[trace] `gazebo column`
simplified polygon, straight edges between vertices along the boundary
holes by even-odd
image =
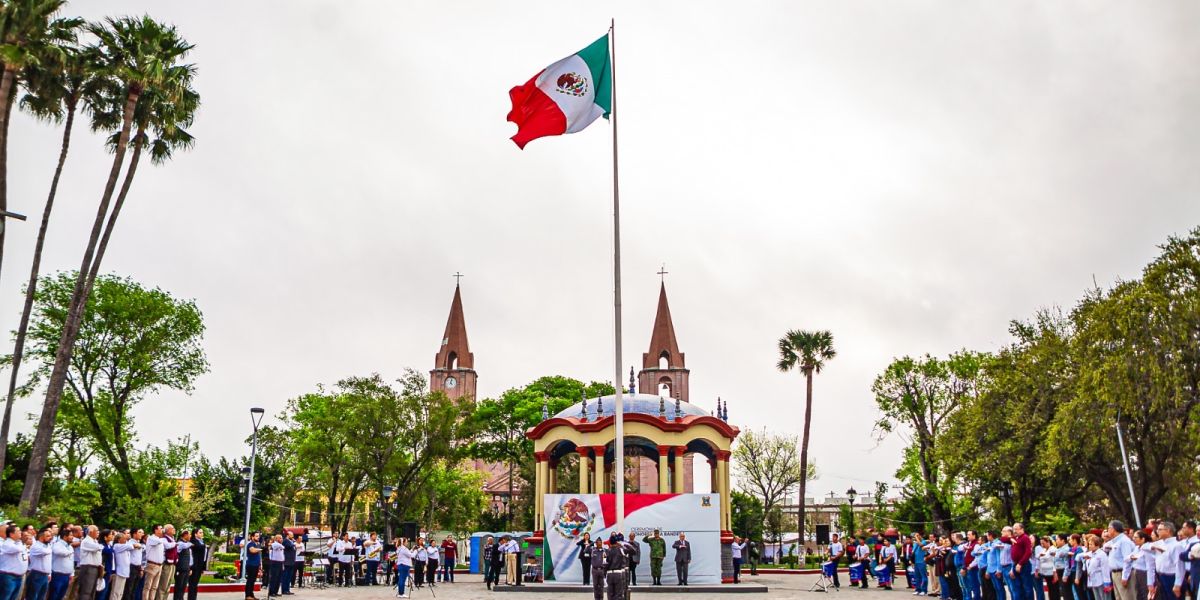
[[[657,450],[659,455],[658,460],[658,493],[663,494],[670,493],[669,466],[669,454],[671,446],[658,445]]]
[[[579,455],[579,494],[587,494],[588,490],[589,466],[588,447],[577,447],[576,451]]]
[[[594,489],[593,493],[598,494],[606,493],[605,488],[605,453],[606,447],[602,445],[592,447],[595,457],[595,472]]]
[[[731,454],[729,451],[717,450],[717,476],[721,501],[721,527],[722,531],[731,531],[731,512],[730,510],[731,502],[729,482],[729,459]]]
[[[535,495],[534,518],[534,531],[541,531],[544,526],[544,499],[547,488],[548,480],[548,453],[543,451],[533,453],[535,456]]]
[[[684,458],[684,453],[686,450],[686,446],[674,446],[674,466],[673,489],[674,493],[684,493],[685,485]]]
[[[547,493],[552,494],[557,494],[557,477],[558,461],[551,460],[548,464],[548,474]]]
[[[714,458],[707,459],[710,469],[710,491],[714,493],[718,493],[720,488],[719,479],[719,474],[717,465],[718,461]]]

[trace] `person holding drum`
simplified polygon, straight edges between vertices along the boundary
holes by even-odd
[[[839,538],[839,534],[832,534],[832,540],[828,547],[829,561],[833,563],[831,579],[835,588],[840,588],[840,583],[838,575],[838,567],[842,558],[845,556],[845,549]]]

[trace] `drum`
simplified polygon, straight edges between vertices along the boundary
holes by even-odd
[[[884,565],[880,565],[875,568],[875,573],[877,574],[878,580],[880,585],[891,585],[892,573],[888,565]]]
[[[865,576],[865,566],[863,562],[857,562],[849,564],[849,574],[852,584],[856,584],[862,581]]]
[[[822,573],[824,577],[832,578],[835,574],[837,566],[835,562],[831,561],[826,562],[822,563]]]

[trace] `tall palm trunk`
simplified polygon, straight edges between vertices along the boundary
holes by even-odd
[[[37,286],[43,249],[49,222],[56,195],[57,189],[69,149],[77,101],[72,98],[68,103],[60,154],[43,213],[33,255],[30,277],[27,285],[23,310],[16,335],[10,379],[3,416],[3,420],[0,424],[0,479],[2,479],[6,461],[12,409],[14,403],[19,371],[23,357],[23,350]]]
[[[0,112],[0,211],[7,211],[7,144],[11,112],[15,97],[15,85],[16,69],[4,63],[3,73],[0,77],[0,104],[2,108]],[[2,266],[5,235],[5,228],[0,227],[0,266]]]
[[[113,230],[136,173],[147,136],[144,130],[144,124],[139,124],[134,144],[134,149],[119,193],[111,211],[87,276],[85,296],[90,296]]]
[[[88,274],[92,271],[93,257],[124,160],[132,126],[135,108],[141,91],[140,87],[131,84],[128,92],[123,114],[123,121],[115,150],[111,169],[83,257],[72,296],[48,385],[47,392],[30,456],[30,461],[20,504],[20,513],[27,517],[35,516],[48,464],[50,446],[72,352],[78,333],[87,299],[86,295]]]
[[[813,368],[809,366],[803,366],[803,372],[806,378],[806,398],[804,424],[801,445],[801,478],[799,486],[798,523],[799,545],[802,555],[806,546],[805,533],[806,491],[808,475],[808,451],[810,436],[810,429],[812,410],[812,392]]]

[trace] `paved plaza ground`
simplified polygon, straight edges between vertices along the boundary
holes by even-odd
[[[658,600],[696,600],[700,598],[721,598],[753,600],[776,600],[801,598],[820,600],[825,594],[807,591],[817,579],[817,575],[797,575],[766,574],[755,577],[745,576],[744,581],[766,585],[768,593],[733,594],[661,593],[646,594],[634,589],[633,596]],[[592,600],[591,593],[491,592],[484,587],[481,575],[459,575],[455,584],[438,584],[431,595],[429,588],[414,591],[411,597],[417,600],[469,600],[493,598],[497,600]],[[319,600],[342,599],[367,600],[388,600],[396,597],[394,588],[377,586],[345,589],[335,587],[318,590],[307,588],[295,590],[296,594],[290,600]],[[852,589],[844,584],[840,592],[829,591],[829,596],[843,600],[889,599],[894,600],[911,597],[911,593],[902,587],[889,592],[873,588],[868,590]],[[241,594],[201,594],[201,600],[244,600]],[[266,592],[257,594],[261,600],[266,600]]]

